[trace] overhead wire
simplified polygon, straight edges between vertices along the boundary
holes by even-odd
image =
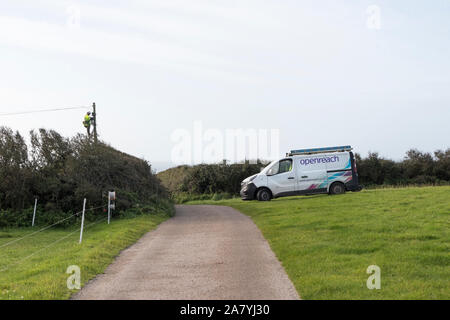
[[[63,111],[68,110],[85,109],[92,108],[88,106],[79,106],[77,107],[73,107],[55,108],[47,109],[33,110],[16,112],[0,113],[0,116],[5,116],[20,115],[38,113],[48,112]]]

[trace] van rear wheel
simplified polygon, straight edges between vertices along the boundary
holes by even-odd
[[[345,185],[343,183],[339,182],[336,182],[331,185],[329,192],[332,195],[341,194],[345,193]]]
[[[267,189],[260,189],[257,193],[257,199],[260,201],[270,201],[271,199],[271,195],[269,190]]]

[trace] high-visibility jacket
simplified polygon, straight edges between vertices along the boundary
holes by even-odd
[[[91,118],[89,115],[85,115],[83,123],[85,127],[86,127],[90,126]]]

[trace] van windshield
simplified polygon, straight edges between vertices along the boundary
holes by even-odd
[[[274,160],[276,161],[273,161],[268,165],[260,172],[263,174],[267,174],[267,173],[271,168],[274,164],[278,163],[278,160]]]
[[[274,162],[269,165],[266,170],[262,171],[267,175],[270,176],[278,174],[292,171],[292,159],[282,159],[284,160],[276,161]]]

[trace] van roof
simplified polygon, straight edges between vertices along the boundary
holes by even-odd
[[[345,146],[339,146],[331,147],[317,148],[305,149],[293,150],[288,154],[291,156],[295,155],[312,154],[325,153],[336,152],[351,151],[352,147],[349,145]]]

